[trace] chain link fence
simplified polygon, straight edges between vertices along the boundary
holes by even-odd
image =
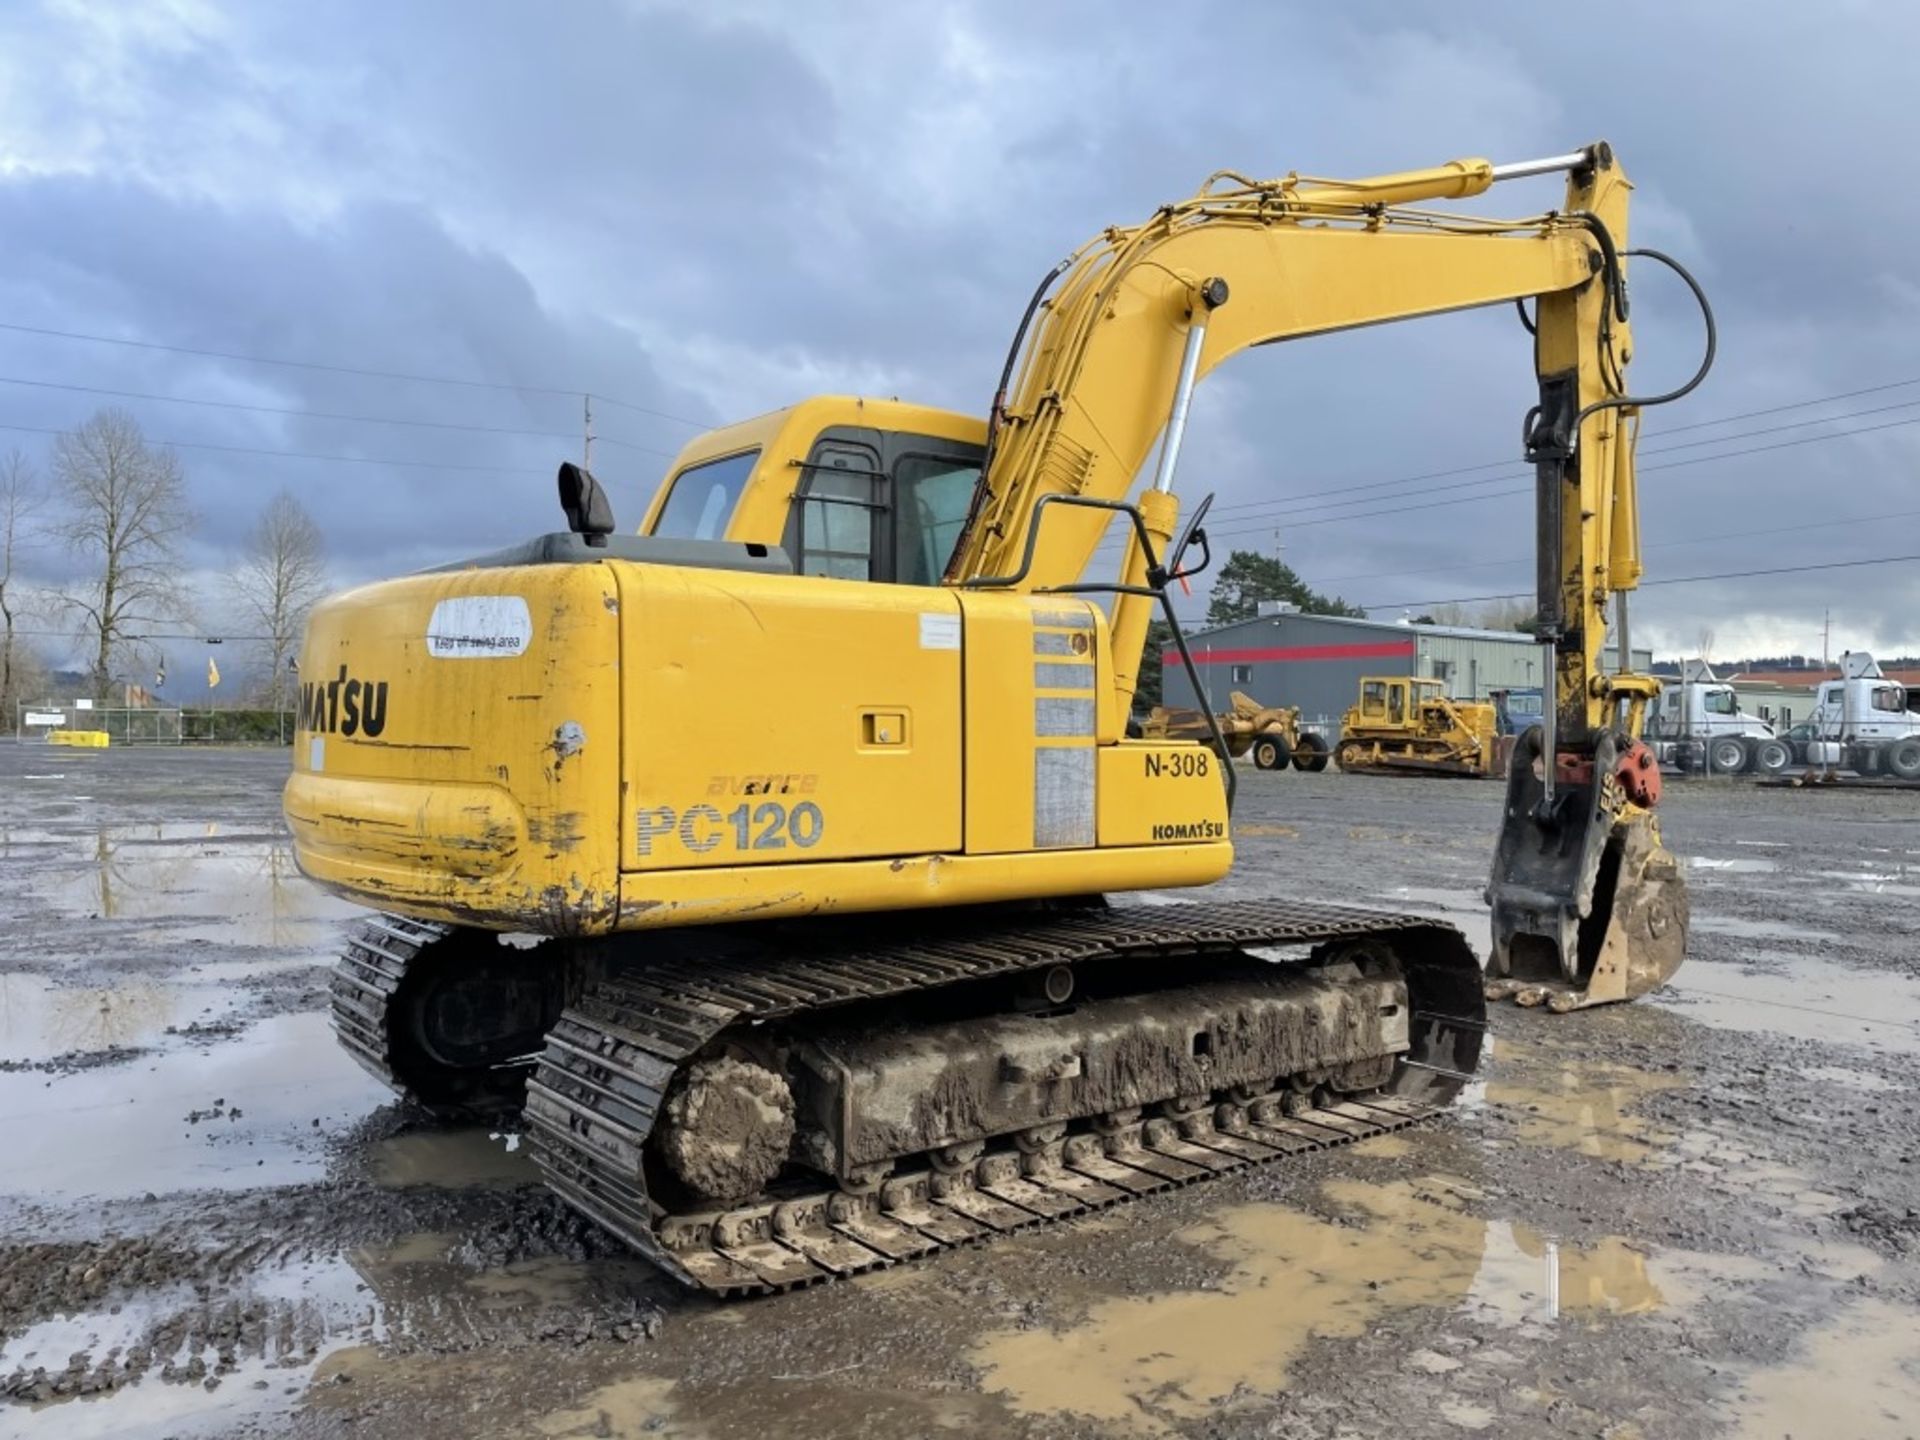
[[[18,743],[46,743],[56,731],[105,731],[111,745],[247,744],[290,745],[296,721],[292,711],[265,709],[197,709],[162,707],[111,707],[71,704],[18,702],[14,718],[14,737]]]

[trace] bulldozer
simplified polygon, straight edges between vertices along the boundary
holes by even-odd
[[[1377,1135],[1438,1114],[1477,1068],[1491,989],[1563,1008],[1639,995],[1671,975],[1685,951],[1686,897],[1638,760],[1648,678],[1602,673],[1606,614],[1640,578],[1632,440],[1645,399],[1627,381],[1629,252],[1626,176],[1602,144],[1510,166],[1477,159],[1354,181],[1221,174],[1136,225],[1107,228],[1047,273],[1026,305],[985,417],[872,398],[823,396],[695,438],[671,465],[635,533],[620,533],[607,492],[582,466],[560,466],[564,530],[327,598],[308,619],[287,817],[303,873],[374,912],[351,928],[330,986],[335,1035],[354,1060],[430,1114],[518,1127],[552,1191],[686,1285],[720,1296],[764,1294],[927,1256],[1210,1177]],[[1538,486],[1539,636],[1556,650],[1555,697],[1511,781],[1493,866],[1490,977],[1451,925],[1298,895],[1129,906],[1126,893],[1207,886],[1229,872],[1235,773],[1216,719],[1205,744],[1125,734],[1150,618],[1164,618],[1194,693],[1203,693],[1168,591],[1209,564],[1205,499],[1182,526],[1174,484],[1196,382],[1241,350],[1345,328],[1521,301],[1540,392],[1526,431]],[[1427,208],[1541,173],[1566,177],[1564,208],[1513,221]],[[1115,574],[1091,563],[1110,530],[1126,540]]]
[[[1362,677],[1357,704],[1345,711],[1334,757],[1341,770],[1351,773],[1431,774],[1486,778],[1496,773],[1497,712],[1494,704],[1454,700],[1446,695],[1442,681],[1418,677]]]
[[[1266,707],[1243,692],[1233,690],[1229,697],[1229,711],[1212,716],[1195,708],[1154,706],[1138,725],[1139,738],[1187,740],[1210,745],[1217,731],[1225,748],[1214,753],[1228,759],[1250,758],[1256,769],[1274,771],[1292,767],[1303,772],[1322,773],[1330,762],[1327,744],[1317,733],[1301,729],[1298,707]]]

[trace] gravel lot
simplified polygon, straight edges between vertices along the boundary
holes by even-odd
[[[0,1118],[11,1141],[0,1173],[0,1435],[740,1436],[917,1434],[1276,1436],[1911,1436],[1920,1424],[1920,793],[1767,791],[1736,780],[1671,784],[1664,831],[1691,867],[1695,928],[1688,965],[1657,999],[1563,1017],[1499,1009],[1484,1077],[1447,1121],[909,1267],[775,1299],[723,1306],[683,1295],[546,1197],[511,1137],[420,1126],[334,1048],[323,1016],[324,970],[346,907],[296,875],[278,816],[281,753],[0,747]],[[1286,893],[1440,914],[1486,945],[1480,889],[1498,815],[1499,787],[1484,782],[1246,774],[1230,894]]]

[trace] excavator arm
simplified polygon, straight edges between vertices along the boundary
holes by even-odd
[[[1656,681],[1629,673],[1625,597],[1642,575],[1632,452],[1641,408],[1691,390],[1640,401],[1625,385],[1632,348],[1625,274],[1629,183],[1606,144],[1507,167],[1476,159],[1360,181],[1321,181],[1293,175],[1264,183],[1226,172],[1137,227],[1109,229],[1062,262],[1042,283],[1016,338],[989,423],[988,453],[969,517],[946,574],[950,584],[1044,591],[1079,584],[1117,509],[1132,509],[1113,609],[1114,688],[1128,707],[1179,516],[1173,483],[1193,386],[1219,363],[1251,346],[1469,308],[1519,302],[1533,336],[1540,399],[1524,431],[1537,477],[1538,641],[1552,647],[1554,686],[1548,721],[1517,752],[1489,893],[1495,913],[1492,992],[1563,1009],[1643,993],[1673,973],[1685,948],[1686,901],[1677,865],[1660,844],[1654,813],[1660,778],[1639,729]],[[1568,175],[1564,209],[1520,220],[1485,219],[1416,206],[1480,195],[1502,180],[1558,171]],[[1602,662],[1610,600],[1617,604],[1621,663],[1611,675]]]

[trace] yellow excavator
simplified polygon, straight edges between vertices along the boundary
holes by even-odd
[[[1644,993],[1681,963],[1688,914],[1679,872],[1654,823],[1659,777],[1638,737],[1651,678],[1601,673],[1607,612],[1640,578],[1632,442],[1645,399],[1628,393],[1628,255],[1627,180],[1605,144],[1516,166],[1474,160],[1354,182],[1223,174],[1136,226],[1107,229],[1048,273],[1028,303],[986,420],[890,401],[822,397],[700,437],[674,462],[635,535],[618,535],[606,494],[582,468],[560,468],[566,532],[332,597],[313,613],[304,642],[299,732],[283,805],[307,876],[379,912],[354,927],[331,987],[335,1032],[350,1054],[399,1092],[441,1116],[521,1116],[533,1157],[557,1194],[689,1285],[723,1295],[763,1293],[898,1262],[1240,1168],[1383,1133],[1435,1113],[1476,1068],[1490,991],[1565,1008]],[[1200,694],[1167,587],[1206,568],[1205,501],[1182,530],[1173,486],[1195,383],[1244,348],[1407,317],[1517,302],[1532,340],[1540,397],[1525,430],[1538,478],[1540,639],[1555,647],[1555,698],[1514,766],[1489,889],[1496,934],[1488,977],[1457,930],[1428,919],[1288,897],[1144,906],[1105,897],[1213,883],[1230,869],[1233,771],[1217,728],[1207,744],[1126,736],[1141,651],[1157,611]],[[1514,221],[1419,207],[1554,171],[1567,175],[1564,209]],[[1117,576],[1089,573],[1096,546],[1115,527],[1126,539]]]

